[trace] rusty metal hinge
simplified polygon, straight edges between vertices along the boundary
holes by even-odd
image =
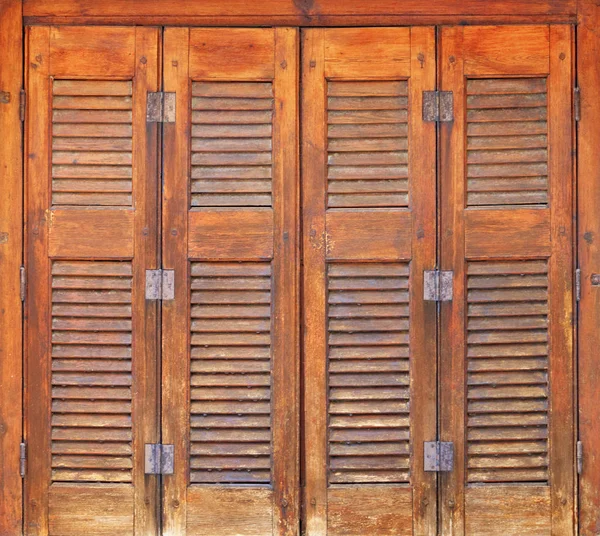
[[[447,442],[433,441],[433,442],[424,442],[424,471],[429,472],[449,472],[453,470],[454,460],[454,448],[452,442]]]
[[[174,445],[170,444],[145,444],[145,474],[154,475],[170,475],[174,473]]]
[[[174,123],[176,117],[175,113],[176,105],[175,92],[149,92],[147,96],[147,122],[166,123]]]
[[[579,87],[575,87],[574,90],[573,101],[574,113],[574,117],[575,121],[579,122],[581,119],[581,90]]]
[[[423,91],[423,121],[430,122],[450,122],[454,121],[453,92],[449,91]]]
[[[175,296],[175,275],[174,270],[168,270],[159,269],[155,270],[146,270],[146,290],[145,295],[147,300],[173,300]]]
[[[24,89],[23,88],[20,92],[19,101],[19,109],[20,119],[23,123],[25,121],[26,113],[26,93]]]
[[[23,441],[20,444],[20,475],[21,477],[25,477],[26,473],[26,445]]]
[[[583,462],[584,460],[583,445],[582,441],[577,441],[576,450],[577,472],[580,476],[583,472]]]
[[[453,295],[453,271],[430,270],[432,271],[424,271],[424,300],[429,301],[434,301],[438,302],[445,301],[452,301]]]
[[[577,268],[575,271],[575,298],[578,303],[581,299],[581,269]]]
[[[27,281],[26,270],[25,266],[21,266],[20,269],[20,298],[22,302],[24,302],[26,298]]]

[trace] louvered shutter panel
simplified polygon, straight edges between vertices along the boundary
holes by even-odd
[[[571,109],[572,81],[572,28],[568,26],[519,26],[512,28],[454,28],[442,30],[442,90],[454,91],[455,120],[441,126],[441,233],[442,270],[454,270],[454,299],[441,305],[441,439],[455,442],[455,465],[442,488],[442,530],[488,535],[574,533],[573,470],[573,307]]]
[[[298,168],[297,157],[297,31],[290,29],[168,29],[165,36],[165,90],[177,93],[176,122],[165,126],[164,266],[175,271],[175,299],[163,303],[163,441],[175,444],[175,475],[165,480],[165,502],[179,507],[166,509],[163,531],[175,534],[253,535],[279,534],[298,523],[299,507],[298,349],[297,256]]]
[[[423,271],[435,266],[435,126],[422,120],[422,91],[433,89],[435,81],[435,42],[433,29],[307,29],[304,36],[303,103],[304,348],[306,495],[306,535],[339,535],[428,534],[436,531],[435,475],[423,473],[423,441],[436,440],[435,405],[435,304],[423,301]]]
[[[110,28],[31,27],[28,31],[29,56],[27,133],[28,137],[27,185],[28,247],[26,261],[29,282],[26,302],[27,322],[26,442],[27,452],[25,531],[53,535],[147,534],[156,530],[157,482],[147,482],[144,473],[144,444],[157,441],[156,305],[145,300],[145,271],[157,263],[156,222],[157,171],[155,158],[156,126],[146,126],[146,93],[158,89],[158,31],[150,29]]]

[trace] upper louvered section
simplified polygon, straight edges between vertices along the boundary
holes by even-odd
[[[52,205],[113,206],[132,206],[132,82],[123,81],[55,80],[53,84],[52,143]]]
[[[328,370],[329,392],[329,482],[333,484],[409,482],[409,269],[407,264],[331,264],[328,271],[328,336],[329,358]]]
[[[52,267],[52,481],[60,482],[132,482],[131,372],[132,358],[132,270],[130,262],[55,261]]]
[[[408,185],[408,81],[373,81],[369,82],[328,82],[328,207],[405,207],[409,206]]]
[[[467,164],[467,206],[498,205],[548,204],[548,158],[547,91],[545,78],[521,79],[493,79],[471,80],[467,81]]]
[[[197,82],[192,85],[192,162],[191,207],[226,206],[271,206],[272,176],[272,143],[273,93],[272,84],[267,82],[250,82],[246,83],[232,82]]]
[[[468,482],[548,482],[548,341],[548,278],[546,261],[523,261],[519,262],[472,262],[468,264]]]
[[[190,467],[192,483],[271,483],[271,268],[269,263],[192,263],[191,321],[191,452]]]

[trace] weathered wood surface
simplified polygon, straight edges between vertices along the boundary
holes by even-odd
[[[23,256],[22,157],[22,125],[20,119],[19,102],[23,79],[23,38],[20,0],[1,0],[0,5],[0,91],[10,94],[10,102],[0,104],[0,131],[4,133],[0,149],[0,181],[2,185],[2,194],[0,198],[0,296],[0,389],[1,396],[0,411],[0,512],[0,534],[15,535],[20,533],[22,520],[22,483],[19,471],[19,444],[22,438],[22,305],[20,299],[19,271]]]
[[[256,5],[250,5],[242,0],[235,0],[224,4],[215,0],[199,2],[192,0],[161,0],[150,3],[140,0],[112,0],[99,3],[92,0],[24,0],[24,16],[28,22],[79,23],[162,24],[171,25],[185,24],[202,25],[259,25],[264,24],[310,26],[342,25],[347,26],[426,24],[513,22],[563,22],[576,20],[577,0],[502,0],[491,3],[484,0],[436,0],[424,6],[420,0],[380,0],[376,5],[359,0],[316,2],[312,0],[268,0]]]

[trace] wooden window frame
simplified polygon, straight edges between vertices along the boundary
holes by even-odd
[[[22,534],[22,481],[20,475],[19,445],[22,437],[22,389],[23,383],[21,290],[19,274],[23,256],[23,139],[20,115],[20,92],[23,86],[23,24],[135,24],[235,26],[283,25],[298,26],[343,26],[548,23],[577,23],[577,75],[581,93],[581,120],[577,127],[579,143],[577,152],[578,200],[577,244],[582,283],[578,317],[579,327],[578,352],[579,438],[583,443],[585,458],[580,482],[579,505],[580,535],[593,535],[600,524],[600,456],[594,447],[600,432],[600,370],[595,351],[600,343],[600,292],[591,285],[591,273],[600,273],[600,248],[595,245],[600,236],[600,193],[600,167],[596,162],[596,153],[600,144],[600,101],[597,97],[600,75],[600,6],[598,0],[538,0],[502,0],[492,4],[477,0],[436,0],[424,14],[422,0],[381,0],[374,6],[361,0],[330,0],[324,8],[309,0],[266,0],[259,5],[240,0],[232,0],[225,9],[220,2],[197,3],[192,0],[159,0],[149,5],[143,0],[114,0],[103,2],[92,0],[0,0],[0,131],[3,135],[0,151],[1,188],[0,205],[0,393],[0,534],[11,535]]]

